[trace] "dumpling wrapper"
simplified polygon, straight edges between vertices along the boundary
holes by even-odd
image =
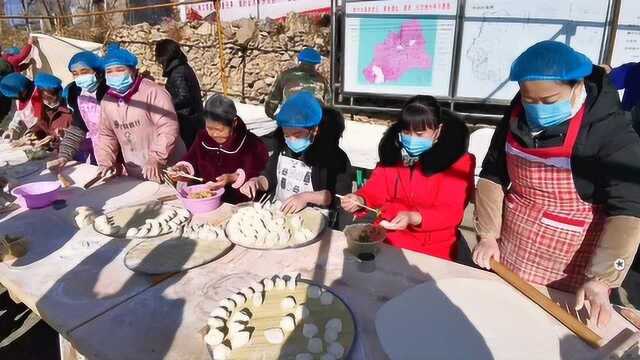
[[[264,334],[265,338],[269,343],[274,344],[280,344],[284,342],[284,333],[282,329],[280,328],[271,328],[266,330],[265,329]]]

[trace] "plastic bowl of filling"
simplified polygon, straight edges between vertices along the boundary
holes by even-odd
[[[369,224],[353,224],[345,227],[344,231],[347,241],[349,251],[355,256],[362,254],[375,254],[378,252],[380,243],[382,243],[386,237],[386,233],[385,229],[377,225]]]
[[[13,189],[11,193],[18,198],[18,202],[23,206],[32,209],[42,208],[48,206],[57,200],[57,195],[60,188],[60,183],[57,181],[49,181],[45,182],[35,182],[22,185]]]
[[[183,188],[179,190],[179,197],[184,207],[194,214],[208,213],[218,208],[222,202],[222,196],[225,190],[223,188],[216,190],[212,190],[206,185],[191,185]]]

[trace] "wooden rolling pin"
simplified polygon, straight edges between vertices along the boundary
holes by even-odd
[[[504,280],[517,289],[559,321],[584,341],[594,348],[600,348],[603,344],[603,339],[584,324],[534,287],[525,281],[516,274],[499,262],[491,258],[490,263],[492,270]]]

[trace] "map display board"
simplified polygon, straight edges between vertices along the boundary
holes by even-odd
[[[594,63],[599,64],[602,48],[606,34],[605,29],[610,4],[608,0],[537,0],[533,1],[511,0],[467,0],[465,4],[465,13],[458,74],[456,97],[503,100],[510,100],[517,92],[517,84],[508,80],[511,63],[528,47],[542,40],[553,40],[565,43],[588,56]]]
[[[359,1],[346,3],[344,54],[343,85],[345,93],[387,94],[403,95],[428,94],[438,96],[448,96],[453,60],[455,21],[458,5],[456,0],[394,0],[392,1]]]
[[[614,67],[630,62],[640,62],[640,1],[636,0],[623,0],[621,4],[620,13],[614,46],[612,55],[611,64]]]

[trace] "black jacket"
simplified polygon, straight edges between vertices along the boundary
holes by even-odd
[[[73,112],[72,117],[72,122],[71,126],[77,127],[83,131],[87,133],[88,129],[82,117],[78,104],[78,98],[82,91],[82,89],[75,84],[75,81],[69,84],[68,90],[67,103],[68,107],[72,109]],[[104,78],[99,80],[98,86],[96,92],[96,98],[99,103],[106,93],[108,89]]]
[[[315,191],[328,190],[333,195],[337,194],[344,195],[352,192],[353,171],[349,160],[346,154],[338,145],[339,140],[344,130],[344,118],[337,110],[325,107],[322,121],[319,127],[319,131],[313,143],[303,155],[297,155],[290,150],[285,143],[282,129],[278,128],[273,135],[277,142],[273,153],[270,157],[262,174],[269,180],[269,193],[275,193],[277,183],[277,165],[279,157],[283,155],[302,161],[312,168],[311,181]],[[338,228],[344,226],[346,217],[339,209],[339,201],[334,197],[329,207],[335,213],[340,213],[339,218],[332,219],[333,227]]]
[[[196,74],[184,58],[179,57],[169,61],[163,72],[163,76],[167,78],[165,86],[166,90],[170,93],[175,110],[177,114],[180,127],[180,133],[183,140],[189,149],[194,140],[198,131],[204,127],[202,116],[203,110],[203,106],[201,98],[201,89]]]
[[[443,171],[449,168],[467,152],[468,146],[469,132],[465,124],[447,111],[443,111],[442,115],[443,119],[441,134],[438,140],[429,151],[424,152],[420,157],[419,163],[422,171],[425,175],[432,175]],[[380,142],[378,151],[381,165],[388,166],[396,166],[402,162],[402,157],[401,152],[402,146],[399,140],[399,135],[401,131],[400,123],[396,122],[385,133]]]
[[[584,80],[587,94],[585,116],[576,141],[571,159],[571,165],[575,185],[581,199],[589,203],[603,205],[608,216],[618,216],[623,215],[640,217],[640,139],[634,130],[628,116],[621,111],[618,93],[600,67],[594,66],[592,74]],[[489,151],[484,161],[481,177],[502,185],[506,189],[510,183],[509,175],[506,166],[505,145],[507,133],[511,132],[521,145],[528,147],[545,147],[556,146],[564,142],[568,122],[546,130],[534,140],[530,134],[523,114],[515,127],[511,128],[509,121],[512,107],[521,100],[517,95],[509,110],[497,128],[492,140]]]

